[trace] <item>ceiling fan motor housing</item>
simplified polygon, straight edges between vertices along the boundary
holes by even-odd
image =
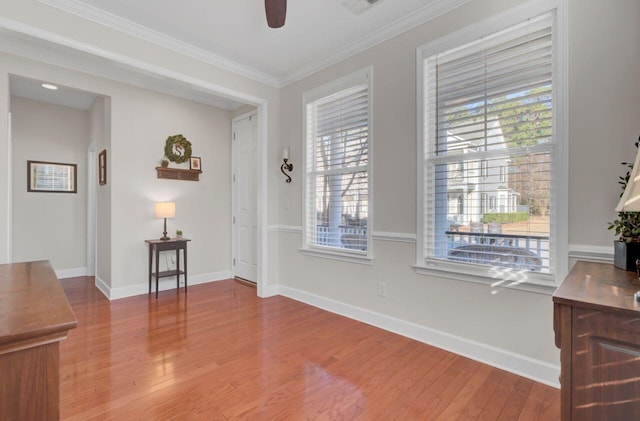
[[[284,26],[286,17],[286,10],[287,0],[265,0],[265,10],[268,26],[272,28],[279,28]]]

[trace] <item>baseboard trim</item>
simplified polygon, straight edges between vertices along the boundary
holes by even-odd
[[[69,269],[55,270],[56,275],[58,279],[72,278],[75,277],[87,276],[87,270],[86,266],[81,268],[75,268]]]
[[[96,285],[108,299],[113,300],[139,295],[148,294],[148,282],[144,283],[114,288],[110,288],[100,280],[102,286],[98,285],[99,278],[96,276]],[[231,271],[221,271],[206,274],[194,275],[188,277],[188,285],[192,286],[205,283],[218,281],[231,278]],[[176,277],[168,277],[160,279],[159,286],[159,291],[171,290],[176,288]],[[181,280],[181,289],[184,283]],[[155,291],[155,283],[152,290]]]
[[[98,289],[106,298],[110,300],[110,288],[100,277],[96,275],[95,278],[95,285]]]
[[[261,298],[266,298],[275,296],[280,294],[279,289],[281,288],[277,285],[266,285],[261,288],[258,288],[258,296]]]
[[[349,318],[395,333],[457,354],[513,373],[559,389],[559,382],[560,366],[556,365],[464,338],[368,310],[285,286],[280,285],[278,289],[281,295]]]

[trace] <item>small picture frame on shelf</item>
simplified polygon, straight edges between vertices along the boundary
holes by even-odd
[[[201,158],[192,156],[191,158],[190,156],[190,169],[193,170],[201,171]]]

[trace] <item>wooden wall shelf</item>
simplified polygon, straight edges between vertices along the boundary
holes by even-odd
[[[203,172],[200,170],[180,169],[176,168],[162,167],[156,167],[157,173],[157,178],[166,179],[184,180],[191,181],[199,181],[199,175]]]

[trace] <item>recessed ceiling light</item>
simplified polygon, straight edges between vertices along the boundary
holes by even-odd
[[[58,87],[56,85],[45,83],[44,83],[40,85],[45,89],[54,90],[58,90]]]
[[[366,11],[380,0],[347,0],[343,2],[344,6],[355,14],[359,15]]]

